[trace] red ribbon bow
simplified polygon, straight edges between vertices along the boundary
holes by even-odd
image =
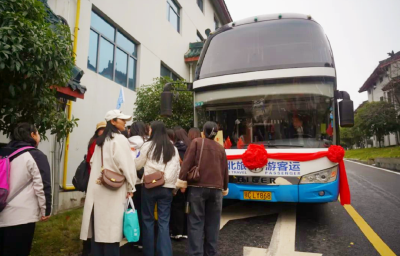
[[[267,153],[267,150],[261,145],[250,144],[248,148],[244,154],[240,155],[228,155],[227,160],[242,159],[243,163],[248,169],[252,169],[261,168],[265,166],[268,162],[268,158],[280,160],[293,161],[309,161],[321,158],[326,156],[331,162],[339,163],[339,192],[342,205],[350,204],[351,199],[350,195],[350,191],[347,178],[346,171],[343,159],[345,154],[344,150],[341,146],[333,145],[329,147],[328,151],[324,151],[312,153]]]

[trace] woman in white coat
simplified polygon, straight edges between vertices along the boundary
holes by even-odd
[[[123,215],[127,197],[132,197],[135,190],[135,185],[137,177],[134,159],[131,154],[131,151],[128,140],[120,132],[125,130],[125,125],[126,121],[131,119],[131,116],[125,115],[119,110],[112,110],[107,113],[105,118],[107,122],[104,132],[96,141],[97,145],[91,160],[91,173],[89,181],[84,210],[80,237],[83,241],[92,238],[92,254],[95,256],[119,256],[119,244],[123,237]],[[102,167],[102,153],[101,148],[103,148],[103,154],[104,168],[125,176],[125,185],[116,190],[111,190],[100,183]]]

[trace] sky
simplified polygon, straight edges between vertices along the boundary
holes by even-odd
[[[392,51],[396,52],[400,51],[400,0],[285,0],[225,0],[233,21],[264,14],[295,13],[310,15],[322,26],[331,43],[337,71],[338,89],[347,91],[354,102],[354,109],[368,98],[367,93],[358,93],[359,89],[381,61],[389,57],[387,53]]]

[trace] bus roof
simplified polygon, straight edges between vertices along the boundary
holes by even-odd
[[[242,19],[238,21],[234,21],[224,26],[231,26],[229,27],[235,26],[239,26],[248,24],[256,22],[260,22],[267,21],[283,19],[300,19],[309,20],[313,21],[317,23],[312,17],[311,15],[300,14],[294,13],[285,13],[281,14],[269,14],[259,15]]]

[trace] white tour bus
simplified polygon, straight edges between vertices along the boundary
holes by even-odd
[[[321,151],[327,151],[329,146],[339,144],[339,120],[342,127],[352,126],[354,122],[353,105],[347,92],[337,90],[336,68],[330,44],[321,26],[309,16],[297,14],[278,14],[253,17],[225,25],[210,35],[204,45],[196,70],[194,84],[187,87],[194,92],[195,119],[194,126],[201,128],[206,121],[215,121],[222,131],[225,144],[231,142],[232,146],[226,150],[227,155],[236,155],[244,153],[249,144],[263,144],[268,153],[311,153]],[[230,178],[228,199],[251,200],[262,200],[276,202],[312,202],[316,203],[337,201],[338,195],[338,165],[324,157],[310,161],[285,161],[270,159],[265,167],[252,170],[247,169],[241,160],[228,160]],[[165,115],[172,115],[172,84],[167,84],[162,95],[161,112]]]

